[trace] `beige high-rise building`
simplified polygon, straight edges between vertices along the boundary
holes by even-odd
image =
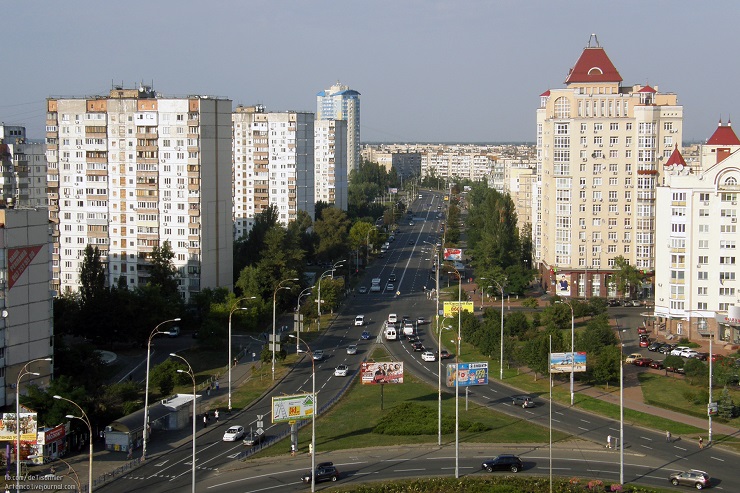
[[[231,287],[233,280],[233,248],[231,188],[231,101],[207,96],[165,97],[145,86],[136,89],[114,88],[107,95],[60,99],[50,98],[47,102],[47,156],[49,187],[50,217],[54,223],[53,282],[58,291],[79,288],[79,273],[85,247],[89,244],[99,247],[107,266],[108,283],[112,285],[121,281],[131,288],[148,283],[148,258],[153,248],[169,241],[173,251],[180,295],[185,299],[204,288]]]
[[[541,271],[543,288],[560,295],[578,297],[617,296],[616,288],[610,277],[616,257],[621,256],[638,269],[652,274],[655,267],[656,188],[663,172],[663,164],[681,141],[683,115],[675,94],[659,92],[657,86],[638,85],[622,86],[622,77],[592,34],[588,44],[567,76],[564,88],[548,90],[540,96],[540,106],[537,112],[537,197],[532,217],[535,259]],[[649,291],[652,286],[644,285],[635,289]]]
[[[322,201],[335,206],[339,209],[346,211],[348,207],[348,179],[347,156],[347,122],[343,120],[315,120],[314,125],[314,150],[315,168],[314,172],[315,184],[315,202]]]

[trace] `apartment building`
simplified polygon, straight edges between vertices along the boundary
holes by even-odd
[[[688,164],[677,148],[665,163],[663,184],[657,187],[656,256],[664,260],[656,263],[655,316],[673,334],[694,340],[709,337],[732,344],[740,344],[740,269],[738,265],[738,216],[740,212],[740,141],[729,124],[720,123],[715,132],[700,149],[700,161]]]
[[[50,256],[51,240],[48,211],[44,208],[24,208],[20,209],[2,208],[0,212],[0,386],[0,407],[16,402],[16,393],[24,393],[29,384],[46,387],[52,378],[53,368],[51,361],[35,361],[53,357],[53,316],[52,293],[50,288],[51,268]]]
[[[232,114],[233,138],[233,204],[234,238],[240,238],[250,231],[256,216],[273,204],[277,208],[279,222],[284,225],[296,219],[298,210],[306,211],[313,220],[315,208],[314,169],[314,114],[301,112],[268,113],[263,105],[246,107],[238,106]]]
[[[637,85],[623,86],[623,79],[593,34],[573,68],[568,72],[564,88],[548,90],[540,95],[540,106],[537,110],[537,195],[532,218],[535,259],[540,268],[543,288],[560,295],[584,297],[617,295],[615,283],[610,280],[615,258],[621,256],[638,269],[653,274],[655,267],[656,190],[666,161],[681,141],[683,112],[675,94],[660,92],[657,86]],[[639,291],[650,292],[652,285],[634,287]]]
[[[434,152],[428,152],[421,155],[421,176],[434,176],[450,180],[461,179],[468,179],[474,181],[491,180],[494,166],[498,158],[495,154],[482,153],[477,150],[464,150],[447,149]],[[500,177],[503,179],[503,172]]]
[[[518,162],[514,163],[507,160],[501,160],[505,161],[504,170],[505,175],[503,193],[508,193],[513,201],[517,215],[517,221],[520,231],[525,224],[531,224],[533,199],[534,195],[534,184],[537,178],[534,163]]]
[[[44,144],[39,142],[29,142],[26,137],[26,127],[0,124],[0,206],[41,207],[46,207],[48,203],[46,184],[46,173],[45,150]]]
[[[360,164],[360,96],[359,92],[337,82],[328,89],[320,91],[317,96],[316,120],[347,120],[347,164],[349,172],[358,169]]]
[[[315,194],[314,202],[322,201],[331,204],[342,210],[346,211],[348,206],[348,177],[347,154],[347,122],[342,120],[316,120],[314,124]]]
[[[79,273],[85,247],[90,243],[100,249],[107,266],[108,283],[112,285],[121,281],[131,288],[148,283],[148,258],[153,248],[169,241],[174,253],[180,293],[184,300],[204,288],[231,287],[233,281],[232,256],[233,247],[231,193],[231,100],[205,96],[168,97],[155,92],[151,87],[141,86],[132,90],[115,86],[107,95],[48,99],[46,137],[50,217],[54,224],[53,282],[57,291],[78,289]]]

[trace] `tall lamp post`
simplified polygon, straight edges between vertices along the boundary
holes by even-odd
[[[574,361],[575,361],[574,342],[574,312],[573,307],[571,302],[559,300],[555,303],[563,304],[567,305],[570,309],[571,313],[571,361],[570,384],[570,403],[572,407],[574,404],[574,370],[575,366]]]
[[[72,467],[70,463],[58,456],[54,460],[59,460],[67,466],[69,470],[65,476],[70,477],[77,487],[77,491],[82,491],[80,479],[78,474],[74,468]],[[31,455],[27,458],[32,459],[41,458],[42,460],[46,458],[50,458],[52,457],[41,455]]]
[[[233,365],[232,360],[232,316],[235,311],[240,310],[248,311],[248,308],[238,306],[243,300],[251,300],[257,298],[254,296],[250,297],[241,297],[234,302],[229,312],[228,325],[228,360],[227,364],[228,372],[228,412],[231,413],[232,409],[232,369]]]
[[[441,332],[441,328],[439,318],[439,264],[440,258],[435,245],[430,242],[424,241],[424,242],[432,247],[432,252],[435,257],[436,287],[435,296],[436,304],[435,319],[437,324],[439,352],[437,360],[438,358],[438,445],[441,446],[442,442],[442,393],[441,386],[442,380],[441,347],[442,343]]]
[[[188,366],[188,370],[177,369],[177,373],[185,373],[191,377],[193,386],[193,397],[192,442],[192,466],[191,470],[192,482],[192,493],[195,493],[196,477],[196,419],[197,415],[196,408],[196,384],[194,371],[188,361],[183,357],[174,353],[170,353],[170,357],[175,357],[181,359]]]
[[[32,360],[26,363],[18,375],[16,383],[16,439],[17,437],[16,446],[16,490],[20,492],[20,445],[21,441],[20,424],[20,406],[19,402],[20,392],[20,382],[23,377],[27,375],[39,376],[41,373],[28,371],[28,367],[35,362],[44,361],[52,361],[52,358],[49,357],[45,358],[41,358]]]
[[[82,416],[77,416],[69,414],[65,418],[72,419],[78,419],[82,421],[87,425],[89,432],[89,459],[88,482],[88,492],[92,493],[93,489],[93,477],[92,473],[93,469],[93,445],[92,426],[88,417],[82,408],[78,404],[71,400],[55,394],[52,398],[65,401],[75,406],[80,412]]]
[[[328,275],[331,275],[333,280],[333,274],[337,268],[339,266],[345,261],[343,260],[334,264],[331,269],[324,272],[319,278],[317,283],[318,289],[318,297],[317,301],[318,307],[317,306],[318,316],[318,330],[320,330],[321,316],[321,283],[322,279]]]
[[[300,320],[301,315],[300,314],[301,299],[306,296],[310,295],[312,290],[314,286],[303,289],[297,299],[296,315],[298,319],[298,329],[296,330],[297,336],[296,353],[297,355],[299,351],[300,339],[300,331],[301,327]]]
[[[318,408],[316,398],[315,375],[315,362],[313,357],[313,353],[309,345],[304,341],[302,341],[307,348],[311,360],[312,368],[312,390],[313,410],[311,418],[312,422],[311,461],[311,491],[315,493],[315,477],[316,469],[315,458],[316,454],[315,429],[315,417]],[[288,337],[294,337],[292,334]]]
[[[624,484],[624,430],[623,426],[624,422],[624,409],[623,390],[624,386],[623,371],[624,364],[623,357],[623,350],[622,333],[627,329],[620,329],[618,324],[617,326],[620,343],[620,373],[619,377],[620,381],[620,442],[619,446],[620,450],[620,484]]]
[[[498,288],[501,294],[501,315],[500,338],[500,380],[503,380],[503,370],[504,348],[504,287],[507,281],[505,278],[503,285],[497,281],[493,280],[492,281]]]
[[[298,278],[291,278],[282,280],[275,289],[273,295],[272,339],[271,343],[272,349],[272,380],[275,381],[275,358],[276,336],[276,300],[277,292],[283,289],[291,289],[287,286],[283,286],[283,283],[288,282],[295,282],[299,280]]]
[[[148,401],[149,395],[148,391],[149,387],[150,360],[151,352],[151,345],[153,337],[157,335],[169,335],[170,331],[160,331],[159,329],[162,325],[173,322],[179,322],[181,318],[176,318],[168,320],[162,322],[155,327],[148,338],[147,347],[147,357],[145,383],[145,396],[144,419],[142,454],[142,459],[146,460],[147,446],[149,431],[148,406]]]
[[[458,327],[455,371],[455,455],[455,477],[459,479],[459,374],[458,376],[459,370],[461,343],[461,294],[462,278],[460,273],[456,268],[449,266],[450,270],[456,272],[458,279],[458,309],[457,313],[458,321]]]

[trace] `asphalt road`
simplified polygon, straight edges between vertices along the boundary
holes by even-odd
[[[439,234],[439,223],[436,217],[436,202],[426,198],[412,205],[417,217],[414,226],[403,223],[386,256],[375,261],[365,274],[365,280],[380,276],[384,286],[391,272],[397,276],[393,292],[359,294],[347,301],[327,334],[313,343],[312,350],[322,349],[327,357],[316,365],[316,383],[319,407],[333,398],[347,382],[346,378],[333,376],[334,367],[341,363],[348,364],[353,375],[375,342],[382,342],[396,359],[403,360],[406,369],[436,384],[438,380],[438,362],[427,363],[403,341],[384,341],[381,336],[382,323],[389,313],[432,319],[436,305],[425,296],[425,288],[432,287],[430,248],[424,241],[434,242]],[[242,463],[235,460],[245,447],[240,443],[221,441],[226,425],[221,424],[198,436],[196,455],[198,489],[228,492],[305,490],[306,486],[298,484],[299,476],[309,468],[308,459],[271,460]],[[692,468],[702,469],[719,478],[713,486],[730,491],[740,491],[740,480],[731,468],[738,457],[718,449],[709,448],[700,452],[696,444],[679,441],[667,444],[662,433],[625,425],[625,481],[665,486],[670,471]],[[619,463],[618,453],[601,449],[608,435],[619,436],[619,422],[553,403],[552,426],[596,445],[597,452],[579,452],[576,446],[555,449],[555,474],[593,476],[618,481]],[[416,457],[374,457],[371,452],[362,450],[324,455],[317,444],[321,460],[335,460],[343,474],[342,482],[454,474],[454,443],[441,448],[430,446]],[[150,492],[185,491],[191,484],[191,449],[188,444],[100,489],[111,492],[127,492],[140,488]],[[311,392],[311,363],[307,355],[272,392],[229,423],[256,429],[258,415],[262,415],[267,436],[283,435],[289,429],[287,424],[270,425],[271,396]],[[512,406],[510,397],[518,393],[490,375],[489,385],[473,388],[468,397],[493,409],[545,426],[550,422],[548,400],[536,398],[537,407],[528,410]],[[470,452],[464,444],[458,463],[461,476],[480,472],[480,459],[506,450]],[[523,452],[528,473],[547,474],[547,450],[540,449]],[[639,308],[611,308],[620,325],[634,327],[642,322]],[[625,332],[626,353],[637,349],[635,330]],[[422,342],[428,346],[434,346],[430,325],[423,325],[421,332]],[[346,345],[359,344],[358,355],[346,355]],[[365,314],[366,326],[354,326],[354,316]],[[374,337],[367,342],[359,338],[363,330],[369,330]],[[443,335],[443,342],[453,339],[448,347],[454,347],[454,334]]]

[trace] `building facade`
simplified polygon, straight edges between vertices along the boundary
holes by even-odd
[[[49,204],[46,187],[46,172],[45,149],[43,143],[26,141],[26,127],[0,124],[0,206],[45,207]]]
[[[564,296],[590,297],[595,296],[617,296],[615,284],[610,278],[616,257],[621,256],[631,265],[649,274],[655,270],[656,191],[665,161],[681,141],[683,112],[675,94],[659,92],[657,86],[623,86],[621,76],[593,34],[565,81],[565,88],[548,90],[540,96],[540,106],[537,111],[537,195],[532,218],[535,261],[539,264],[543,288]],[[650,284],[637,289],[651,290]]]
[[[233,206],[234,238],[241,238],[249,232],[254,224],[255,217],[271,205],[277,207],[279,223],[285,225],[296,219],[298,210],[306,211],[314,220],[315,202],[314,175],[315,164],[314,155],[314,114],[298,112],[268,113],[263,106],[239,107],[232,113],[233,139]]]
[[[348,206],[348,177],[347,154],[347,122],[342,120],[316,120],[314,124],[315,192],[314,202],[322,201],[333,205],[342,210],[346,211]]]
[[[145,86],[135,89],[113,88],[108,95],[62,99],[50,98],[47,102],[47,155],[50,216],[54,224],[53,282],[57,291],[79,288],[79,272],[85,247],[90,244],[98,247],[107,266],[108,284],[113,285],[120,282],[132,288],[148,283],[148,259],[153,247],[169,242],[173,251],[180,295],[185,299],[204,288],[231,287],[233,282],[232,262],[233,240],[231,217],[231,101],[207,96],[165,97]]]
[[[337,82],[328,89],[317,93],[317,99],[316,120],[347,120],[347,164],[349,172],[359,169],[360,162],[360,96],[359,92]]]

